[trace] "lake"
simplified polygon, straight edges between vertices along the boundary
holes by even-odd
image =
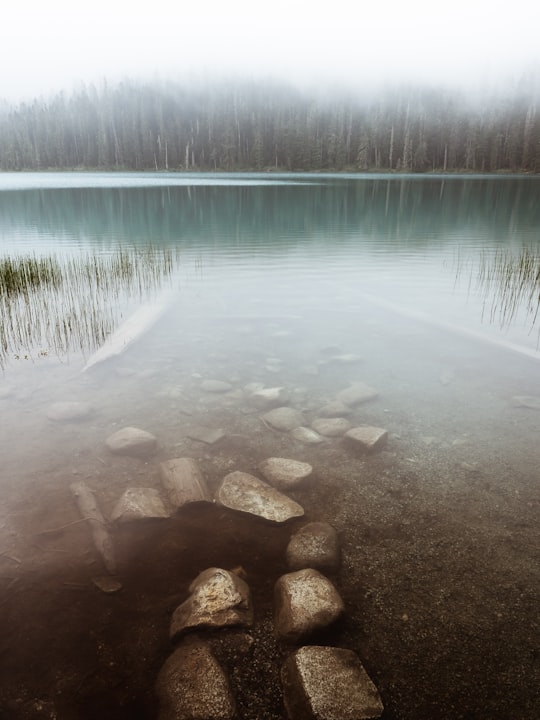
[[[338,532],[342,563],[328,574],[345,603],[344,617],[306,641],[355,650],[380,692],[387,719],[476,718],[537,718],[540,711],[539,453],[540,361],[538,258],[540,251],[540,177],[511,176],[105,173],[6,173],[0,175],[0,256],[2,260],[0,351],[1,467],[0,557],[1,659],[0,717],[157,718],[156,678],[171,649],[168,632],[171,613],[188,597],[191,580],[208,567],[239,568],[253,595],[254,626],[210,634],[212,650],[227,672],[240,718],[285,718],[279,671],[292,649],[273,633],[273,587],[288,570],[285,551],[292,534],[309,521],[329,522]],[[304,508],[305,517],[278,524],[213,503],[189,503],[173,514],[160,478],[160,464],[178,456],[196,459],[213,498],[227,474],[240,470],[263,479],[260,463],[271,457],[295,459],[313,466],[311,479],[285,493]],[[113,543],[121,589],[109,595],[98,583],[107,571],[72,487],[82,482],[98,505]],[[151,487],[163,497],[169,519],[112,522],[119,499],[131,487]],[[137,427],[157,438],[152,455],[112,453],[108,439],[124,427]],[[358,426],[385,429],[387,442],[368,453],[343,434]],[[300,419],[285,428],[269,413],[277,403]],[[344,402],[344,391],[369,386],[371,398]],[[260,391],[283,388],[276,404]]]

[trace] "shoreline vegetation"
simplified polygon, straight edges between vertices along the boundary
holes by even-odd
[[[13,106],[0,100],[0,171],[55,171],[294,172],[535,174],[540,172],[540,124],[538,78],[531,76],[504,90],[486,92],[482,97],[444,88],[404,87],[371,92],[301,90],[285,84],[244,81],[183,85],[179,83],[146,83],[127,80],[115,84],[85,85],[69,94],[62,92],[49,98],[39,98]]]

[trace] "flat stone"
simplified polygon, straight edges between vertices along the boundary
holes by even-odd
[[[365,402],[375,398],[379,395],[378,391],[363,382],[354,382],[352,385],[338,393],[337,399],[349,406],[354,406]]]
[[[229,383],[224,381],[216,380],[205,380],[201,385],[201,389],[206,392],[213,393],[223,393],[227,392],[231,390],[233,386]]]
[[[366,452],[373,452],[382,448],[387,442],[388,436],[388,432],[384,429],[376,427],[366,426],[359,426],[351,429],[345,433],[345,437],[352,446]]]
[[[157,677],[155,688],[160,707],[158,720],[233,720],[236,716],[235,704],[227,676],[213,655],[208,644],[201,640],[190,639],[184,641],[166,660]]]
[[[209,568],[198,575],[189,587],[190,595],[187,600],[177,607],[173,614],[170,627],[170,637],[173,641],[186,632],[197,629],[217,629],[229,626],[250,626],[253,621],[253,610],[251,602],[249,587],[237,574],[220,568]]]
[[[268,409],[282,406],[289,401],[289,393],[285,387],[275,387],[273,388],[265,388],[257,390],[250,395],[250,403],[260,409]]]
[[[158,491],[154,488],[142,487],[134,487],[127,489],[117,503],[112,512],[111,517],[113,521],[125,522],[148,519],[167,518],[169,515],[164,506]]]
[[[268,482],[279,489],[285,490],[296,487],[301,484],[312,474],[313,470],[312,466],[307,463],[285,458],[276,458],[272,457],[265,460],[258,465],[258,469]]]
[[[322,406],[316,414],[321,418],[338,418],[343,417],[351,413],[351,408],[344,403],[338,400],[327,403],[323,407]]]
[[[154,454],[157,450],[157,440],[155,436],[148,432],[138,428],[132,427],[125,427],[109,436],[106,441],[106,445],[110,451],[116,454],[121,454],[140,457],[146,457]]]
[[[343,601],[332,583],[323,575],[316,570],[311,568],[301,570],[281,576],[276,583],[274,591],[274,626],[276,634],[279,638],[292,643],[297,643],[306,639],[317,631],[327,627],[337,620],[344,611]]]
[[[269,411],[262,416],[264,421],[269,424],[273,428],[287,433],[297,427],[302,426],[305,421],[304,416],[298,411],[292,408],[286,407],[280,407]]]
[[[188,457],[176,458],[160,463],[159,469],[161,481],[168,494],[169,500],[174,507],[179,508],[189,503],[198,502],[212,502],[212,498],[203,475],[196,461]]]
[[[92,415],[93,409],[87,402],[66,401],[54,403],[47,408],[47,417],[52,420],[61,422],[66,421],[83,420]]]
[[[382,715],[384,707],[377,689],[354,651],[340,648],[316,646],[307,646],[295,651],[283,665],[281,674],[284,702],[289,720],[374,720]]]
[[[337,532],[331,525],[325,522],[312,522],[299,529],[290,539],[286,552],[287,564],[291,570],[296,570],[308,568],[312,568],[324,571],[336,571],[340,563],[340,547]]]
[[[188,438],[210,445],[214,444],[225,437],[225,432],[220,428],[194,427],[189,430],[187,434]]]
[[[244,472],[235,471],[227,475],[223,480],[216,494],[216,500],[219,504],[234,510],[251,514],[276,523],[282,523],[295,517],[303,516],[304,510],[300,505],[281,493],[276,489],[254,476]]]
[[[324,438],[318,433],[314,430],[310,428],[303,426],[294,428],[290,433],[290,436],[294,439],[305,444],[318,444],[324,442]]]
[[[312,428],[321,435],[328,437],[337,437],[345,434],[352,426],[349,420],[345,418],[336,417],[338,418],[319,418],[313,421]]]

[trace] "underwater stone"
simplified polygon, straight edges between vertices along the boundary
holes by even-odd
[[[168,658],[162,667],[156,680],[155,689],[160,707],[158,720],[192,720],[196,719],[215,720],[233,720],[236,716],[235,704],[230,688],[227,676],[213,655],[208,644],[201,640],[189,638],[185,640]]]
[[[115,521],[124,522],[139,520],[163,518],[168,518],[169,514],[166,510],[159,494],[155,488],[141,487],[136,487],[127,489],[117,503],[111,514],[111,520]]]
[[[388,437],[388,432],[384,429],[376,427],[363,426],[352,428],[352,429],[345,433],[345,437],[350,445],[366,452],[372,452],[380,449],[386,444]]]
[[[285,458],[269,458],[258,465],[258,469],[268,482],[275,487],[285,490],[289,488],[293,488],[299,485],[312,474],[313,470],[312,466],[307,463]]]
[[[179,508],[186,504],[203,501],[212,502],[212,498],[203,475],[196,461],[188,457],[176,458],[160,463],[159,470],[162,483],[168,494],[169,500],[174,507]]]
[[[336,400],[328,403],[322,407],[320,409],[316,414],[321,418],[338,418],[343,417],[351,413],[351,409],[344,403],[340,401]]]
[[[301,426],[305,420],[302,413],[292,408],[286,407],[278,407],[266,413],[262,416],[264,421],[275,429],[285,432],[292,430],[297,427]]]
[[[347,405],[352,406],[363,403],[372,399],[376,398],[379,394],[377,390],[362,382],[354,382],[352,385],[338,393],[337,398],[339,400]]]
[[[110,451],[116,454],[121,454],[144,457],[154,454],[157,450],[157,441],[156,437],[148,432],[138,428],[132,427],[125,427],[108,437],[106,441],[106,445]]]
[[[338,536],[336,530],[329,524],[325,522],[312,522],[299,529],[290,539],[286,552],[287,564],[291,570],[296,570],[308,568],[312,568],[324,571],[335,571],[339,567],[340,559],[340,549]]]
[[[232,385],[228,382],[216,380],[205,380],[201,385],[201,389],[206,392],[215,393],[224,393],[229,391],[232,389]]]
[[[93,410],[89,404],[84,402],[68,401],[64,402],[58,402],[51,405],[47,411],[47,417],[52,420],[57,421],[62,421],[81,420],[85,419],[91,415]]]
[[[364,668],[358,657],[353,651],[336,647],[306,646],[292,653],[282,667],[281,676],[285,707],[290,720],[370,720],[374,720],[382,715],[384,707],[377,689]]]
[[[327,627],[337,620],[344,611],[343,601],[334,586],[326,577],[316,570],[309,568],[281,576],[276,583],[274,591],[275,610],[274,615],[274,626],[276,634],[279,638],[289,642],[296,643],[306,639],[317,631]]]
[[[187,631],[198,629],[217,629],[228,626],[250,626],[253,621],[253,612],[248,584],[236,574],[220,568],[209,568],[198,575],[189,587],[190,595],[187,600],[177,607],[173,614],[170,627],[170,637],[173,641]]]
[[[351,353],[344,353],[342,354],[328,355],[327,363],[344,364],[342,365],[352,364],[356,364],[364,361],[361,356]]]
[[[251,514],[276,523],[282,523],[295,517],[303,516],[304,511],[301,506],[271,486],[254,476],[244,472],[236,471],[227,475],[223,480],[216,494],[216,502],[230,509]]]
[[[337,437],[346,433],[351,427],[350,421],[345,418],[341,418],[320,418],[313,421],[312,428],[321,435],[328,437]]]
[[[289,401],[289,393],[285,387],[275,387],[273,388],[264,388],[256,391],[251,394],[249,399],[251,403],[260,409],[268,409],[281,406]]]
[[[290,432],[290,436],[294,439],[300,442],[307,444],[316,444],[324,442],[324,438],[318,433],[314,430],[307,427],[301,426],[297,427]]]
[[[187,434],[188,438],[211,445],[217,442],[225,437],[225,432],[219,428],[196,427],[190,429]]]

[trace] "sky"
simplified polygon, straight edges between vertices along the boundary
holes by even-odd
[[[507,80],[540,67],[540,0],[328,0],[174,0],[93,0],[87,3],[70,0],[0,0],[0,97],[13,103],[72,89],[83,83],[115,82],[125,78],[144,80],[210,76],[272,77],[306,85],[371,87],[386,83],[414,82],[471,87]]]

